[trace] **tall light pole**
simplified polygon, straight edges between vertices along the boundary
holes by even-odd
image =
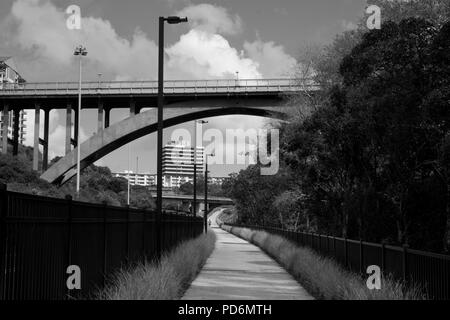
[[[82,58],[88,54],[87,49],[81,45],[75,49],[74,55],[79,57],[79,81],[78,104],[78,108],[77,135],[76,140],[77,138],[77,176],[76,189],[77,197],[79,200],[80,192],[80,152],[81,146],[80,139],[81,107],[82,84]]]
[[[205,179],[204,186],[205,184],[204,197],[204,227],[205,233],[207,233],[208,227],[207,221],[208,209],[208,158],[209,156],[213,157],[216,155],[212,154],[206,154],[205,173]]]
[[[156,230],[155,234],[156,238],[156,250],[158,261],[161,257],[161,229],[162,207],[162,189],[163,185],[162,172],[162,160],[163,138],[163,119],[164,97],[164,23],[175,24],[183,23],[189,20],[186,18],[172,16],[170,17],[159,17],[159,42],[158,73],[158,107],[157,112],[158,116],[157,135],[157,203]]]
[[[203,125],[208,123],[207,121],[199,120],[198,120],[194,122],[194,167],[193,188],[194,193],[193,206],[193,212],[194,216],[196,214],[197,194],[197,146],[198,148],[197,141],[197,124]],[[203,153],[202,155],[202,160],[203,158]]]
[[[130,206],[130,202],[131,184],[130,179],[131,179],[130,175],[131,167],[131,159],[130,161],[131,153],[131,147],[129,144],[128,149],[128,169],[127,182],[128,180],[127,189],[127,205]]]

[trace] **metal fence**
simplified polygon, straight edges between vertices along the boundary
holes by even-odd
[[[154,212],[127,208],[115,207],[77,202],[70,199],[58,199],[8,192],[3,187],[0,191],[0,300],[59,300],[74,297],[80,299],[87,298],[106,283],[111,275],[122,267],[127,267],[141,261],[154,259],[156,255],[155,235],[156,221]],[[169,250],[182,241],[196,237],[202,233],[203,223],[202,218],[166,214],[162,216],[161,238],[161,247],[163,252]],[[66,283],[68,276],[67,269],[71,264],[81,268],[81,290],[68,290]]]
[[[367,266],[376,265],[380,267],[384,275],[390,275],[395,279],[404,281],[406,283],[419,285],[425,292],[429,299],[442,300],[450,300],[450,256],[415,250],[405,247],[392,246],[383,244],[358,241],[331,236],[310,233],[296,232],[285,230],[279,228],[244,225],[226,224],[230,226],[242,227],[264,231],[284,237],[299,245],[309,247],[321,254],[332,258],[350,270],[357,273],[366,275]]]

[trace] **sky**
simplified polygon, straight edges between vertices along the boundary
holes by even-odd
[[[0,56],[13,55],[18,70],[28,82],[51,81],[78,81],[77,63],[72,54],[75,47],[81,43],[87,47],[89,53],[85,63],[83,80],[97,81],[99,72],[102,80],[155,80],[157,73],[157,57],[158,17],[172,15],[189,16],[189,24],[166,26],[165,45],[166,60],[165,69],[165,79],[234,79],[235,72],[239,71],[240,78],[263,78],[286,77],[292,74],[301,50],[310,46],[329,44],[337,34],[354,27],[365,12],[366,0],[218,0],[214,1],[174,0],[1,0],[0,5]],[[120,172],[128,169],[153,174],[156,170],[156,135],[152,134],[133,142],[101,159],[97,164],[110,167],[113,172]],[[268,119],[236,115],[209,119],[203,129],[241,129],[245,130],[264,127]],[[65,111],[52,111],[50,131],[50,157],[64,155]],[[81,132],[82,142],[96,132],[96,111],[84,111],[81,118],[82,124]],[[81,7],[82,30],[67,30],[66,23],[68,16],[65,12],[68,5],[77,5]],[[244,168],[236,165],[211,165],[212,176],[224,176]],[[32,145],[34,126],[34,112],[28,112],[26,144]],[[165,141],[170,140],[174,129],[186,128],[192,132],[193,124],[189,123],[165,130]],[[115,123],[127,117],[127,110],[113,110],[111,122]]]

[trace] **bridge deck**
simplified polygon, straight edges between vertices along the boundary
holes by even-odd
[[[311,80],[289,79],[250,79],[248,80],[205,80],[187,81],[177,80],[165,82],[164,90],[166,107],[186,107],[185,102],[195,102],[196,105],[205,101],[205,106],[210,106],[211,102],[221,103],[226,100],[238,100],[230,104],[251,100],[250,104],[255,104],[255,99],[259,105],[272,105],[283,98],[286,94],[299,92],[319,90]],[[126,82],[115,81],[111,82],[82,82],[82,109],[97,109],[101,100],[107,110],[119,108],[129,108],[131,100],[135,103],[137,110],[144,108],[154,108],[157,104],[158,85],[156,81],[142,81]],[[77,106],[78,102],[78,82],[53,82],[45,83],[0,84],[0,106],[7,105],[11,109],[34,109],[36,104],[40,105],[42,109],[66,109],[68,105]]]
[[[164,90],[166,94],[193,94],[237,93],[235,92],[252,93],[269,93],[292,92],[312,89],[314,86],[312,81],[305,81],[297,79],[248,79],[244,80],[203,80],[185,81],[181,80],[165,81]],[[158,91],[158,83],[155,81],[136,81],[128,82],[115,81],[111,82],[84,82],[82,85],[82,95],[157,95]],[[78,94],[78,82],[43,82],[41,83],[5,84],[0,84],[0,96],[55,96],[60,95],[65,96]]]

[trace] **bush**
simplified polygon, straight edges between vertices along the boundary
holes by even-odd
[[[183,243],[162,258],[161,263],[151,263],[141,264],[136,267],[122,270],[115,275],[110,285],[96,295],[95,299],[102,300],[175,300],[180,299],[203,266],[214,249],[216,237],[214,233],[211,232],[196,239]]]

